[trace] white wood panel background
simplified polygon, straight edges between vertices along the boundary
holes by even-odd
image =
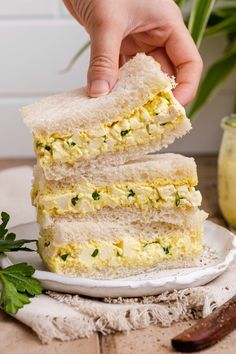
[[[0,0],[0,17],[7,19],[10,17],[26,17],[28,16],[33,17],[48,16],[52,17],[53,15],[58,14],[59,5],[57,0],[4,0]]]
[[[82,27],[73,20],[67,12],[61,0],[0,0],[0,158],[13,157],[24,157],[33,155],[32,143],[30,134],[24,126],[18,112],[19,107],[47,95],[84,85],[86,81],[86,73],[89,57],[89,52],[83,55],[70,72],[62,75],[60,71],[65,67],[78,48],[87,40],[88,36]],[[186,153],[208,153],[217,152],[221,137],[221,129],[219,125],[221,117],[232,111],[235,94],[235,75],[225,83],[221,90],[201,112],[193,124],[194,128],[189,135],[172,145],[168,150]],[[204,61],[211,62],[218,56],[224,44],[224,39],[215,38],[204,43],[202,50]]]

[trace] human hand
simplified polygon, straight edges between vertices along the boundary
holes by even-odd
[[[170,75],[175,75],[178,85],[174,91],[175,96],[184,106],[194,98],[200,79],[202,68],[202,61],[197,49],[187,29],[184,24],[180,10],[173,0],[69,0],[63,0],[71,13],[85,28],[90,35],[91,45],[91,49],[90,64],[88,72],[88,93],[91,97],[95,97],[107,94],[114,86],[118,78],[118,67],[138,52],[143,52],[154,57],[162,65],[162,70],[166,72]]]

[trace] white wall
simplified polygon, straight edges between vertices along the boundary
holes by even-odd
[[[88,37],[84,30],[68,15],[61,0],[14,0],[8,1],[0,0],[0,158],[11,157],[24,157],[33,155],[31,137],[21,120],[18,111],[19,107],[47,95],[84,85],[86,81],[86,71],[89,58],[89,53],[84,54],[69,73],[61,74],[60,71],[66,66],[73,55],[84,43]],[[235,76],[229,80],[221,91],[201,113],[199,118],[194,123],[194,129],[189,135],[172,145],[169,150],[173,151],[193,153],[202,153],[217,152],[221,135],[219,124],[220,118],[232,110],[235,93]],[[213,41],[205,43],[204,56],[208,61],[212,61],[219,51],[223,44],[222,40],[217,39]]]

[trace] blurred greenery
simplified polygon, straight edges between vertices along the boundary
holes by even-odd
[[[180,7],[187,27],[198,48],[201,46],[202,41],[205,37],[216,36],[223,36],[227,39],[225,47],[220,57],[215,60],[215,62],[208,67],[205,74],[202,79],[195,99],[189,113],[190,120],[193,117],[219,87],[232,73],[236,67],[236,0],[175,0],[176,4]],[[69,70],[89,46],[91,42],[87,42],[72,58],[65,71]]]
[[[229,50],[224,53],[221,58],[216,61],[215,63],[210,66],[205,75],[202,81],[196,97],[190,110],[189,115],[191,117],[201,108],[208,98],[219,86],[232,72],[234,70],[236,61],[236,46],[232,46]]]
[[[196,114],[209,99],[212,95],[229,76],[233,72],[236,67],[236,0],[227,0],[221,1],[213,0],[188,0],[188,3],[191,5],[186,15],[185,11],[185,21],[192,36],[197,46],[200,47],[203,39],[205,37],[224,35],[227,39],[225,47],[220,57],[215,60],[215,62],[208,67],[205,74],[202,79],[196,96],[189,113],[190,120]]]
[[[205,32],[208,21],[216,1],[214,0],[195,0],[192,4],[190,13],[188,21],[188,27],[189,31],[191,34],[193,39],[198,47],[200,46],[203,37]]]

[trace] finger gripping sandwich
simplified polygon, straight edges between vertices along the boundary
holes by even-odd
[[[47,179],[59,179],[73,174],[75,170],[79,168],[81,172],[92,170],[108,165],[118,165],[139,158],[140,154],[159,150],[185,134],[190,130],[191,126],[183,108],[174,97],[171,90],[175,85],[174,80],[162,72],[159,65],[154,59],[143,54],[139,54],[121,68],[119,72],[119,79],[114,89],[107,96],[96,98],[87,98],[86,88],[83,88],[49,97],[21,109],[22,116],[26,124],[33,132],[35,149],[39,162],[45,173]]]

